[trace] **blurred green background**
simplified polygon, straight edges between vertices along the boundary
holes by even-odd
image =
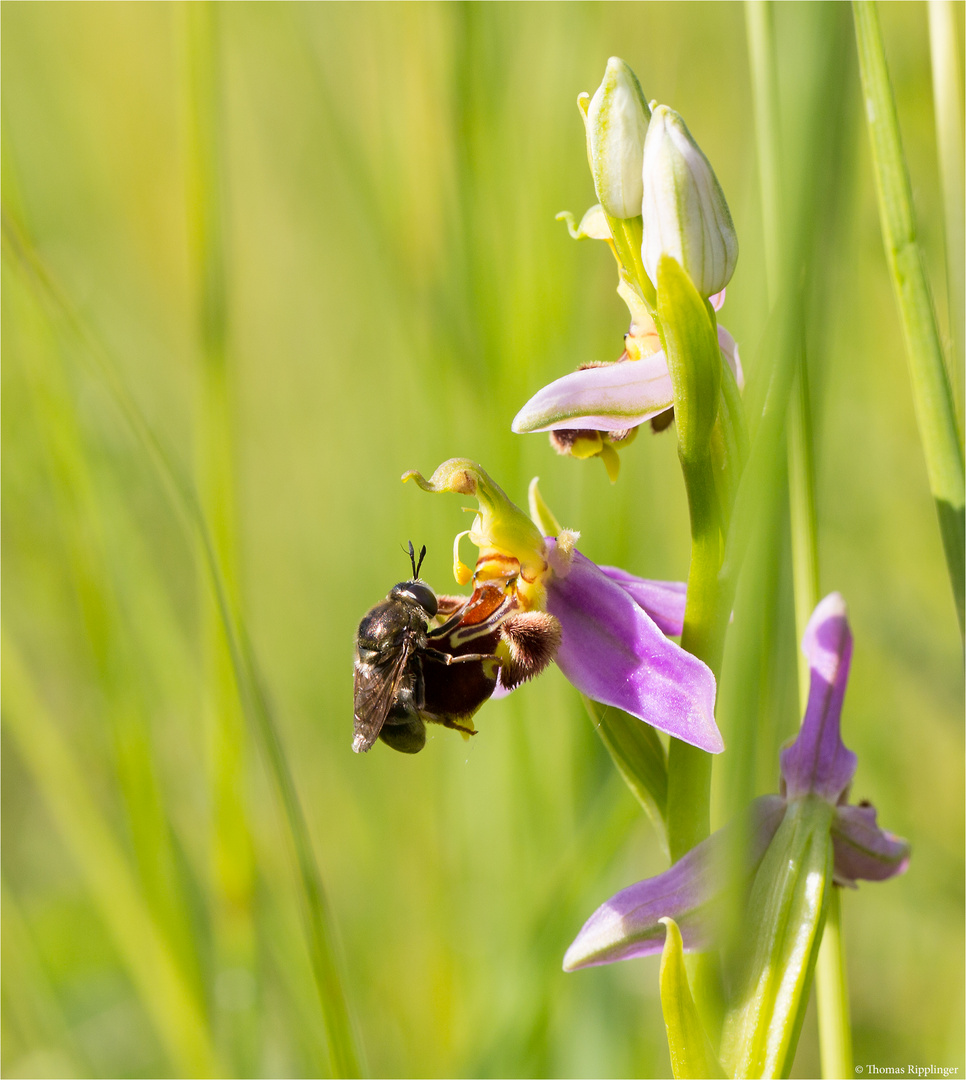
[[[326,1075],[326,1043],[302,932],[292,847],[265,762],[238,706],[198,552],[150,458],[111,395],[106,362],[203,497],[277,717],[337,926],[347,997],[372,1076],[668,1076],[655,957],[564,976],[560,958],[585,918],[615,890],[665,866],[653,832],[615,773],[574,692],[556,670],[479,714],[474,740],[436,729],[421,755],[351,754],[352,641],[360,617],[408,572],[404,542],[428,545],[424,578],[451,592],[451,537],[468,524],[457,497],[429,497],[397,477],[457,455],[475,458],[521,503],[531,476],[590,557],[649,577],[683,579],[688,565],[687,513],[673,437],[640,433],[612,487],[599,463],[556,458],[543,436],[512,437],[509,420],[537,387],[587,361],[617,359],[627,321],[606,247],[572,242],[554,213],[594,202],[575,95],[596,87],[610,53],[623,55],[652,96],[680,111],[717,171],[738,227],[742,253],[723,314],[753,378],[767,315],[744,12],[740,4],[300,4],[6,3],[1,10],[4,216],[36,254],[75,316],[48,302],[23,246],[5,245],[3,267],[3,508],[5,643],[3,778],[3,1075],[154,1076],[209,1070],[236,1075]],[[850,604],[856,647],[843,734],[861,761],[852,798],[871,798],[883,824],[914,844],[908,875],[843,897],[857,1063],[963,1065],[963,686],[959,636],[911,403],[901,335],[885,264],[851,42],[829,100],[843,107],[842,149],[820,177],[799,161],[797,180],[822,186],[807,333],[815,414],[823,592],[838,588]],[[948,325],[925,5],[887,4],[881,12],[939,325]],[[756,789],[775,790],[774,748],[796,728],[795,649],[787,550],[774,556],[774,669],[764,690],[769,726]],[[794,160],[798,79],[830,47],[824,34],[850,34],[848,7],[780,4],[776,13],[790,160]],[[795,1074],[817,1075],[815,1021],[808,1017]]]

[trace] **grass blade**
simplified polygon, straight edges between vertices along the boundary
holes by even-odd
[[[888,70],[875,0],[853,0],[853,10],[862,83],[879,202],[882,233],[904,333],[917,422],[925,456],[931,492],[934,497],[961,633],[966,632],[966,507],[963,453],[946,366],[917,236],[909,179],[901,142],[894,96]]]

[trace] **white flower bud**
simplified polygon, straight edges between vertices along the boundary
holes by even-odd
[[[598,199],[605,212],[612,218],[623,219],[640,216],[643,191],[641,176],[645,138],[650,113],[642,90],[635,74],[625,62],[616,57],[610,57],[603,80],[591,100],[586,115],[588,153]]]
[[[737,237],[723,192],[711,166],[678,114],[663,104],[653,110],[645,141],[643,159],[643,203],[644,235],[642,257],[648,277],[656,286],[657,268],[663,254],[671,256],[682,266],[702,296],[708,297],[724,288],[733,275],[738,253]]]

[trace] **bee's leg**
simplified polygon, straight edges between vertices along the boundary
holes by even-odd
[[[446,727],[460,732],[465,737],[478,734],[470,719],[460,723],[461,718],[448,716],[439,721]]]
[[[499,657],[489,654],[468,654],[454,655],[427,647],[422,650],[423,657],[442,662],[448,666],[459,663],[472,662],[494,661],[498,663],[502,663]]]

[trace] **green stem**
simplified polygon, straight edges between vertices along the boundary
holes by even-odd
[[[916,232],[909,180],[900,138],[895,102],[885,57],[875,0],[852,0],[861,75],[879,201],[882,232],[904,332],[915,409],[931,490],[935,501],[961,633],[966,629],[966,518],[964,514],[964,460],[950,386]]]
[[[224,169],[219,16],[214,4],[199,1],[186,7],[188,178],[188,227],[196,300],[199,389],[196,427],[198,487],[227,589],[236,607],[240,605],[236,553],[234,451],[228,335],[229,311],[225,248],[226,225],[223,199]],[[198,566],[201,603],[201,651],[205,673],[203,708],[207,745],[206,764],[211,797],[210,843],[212,852],[214,909],[213,925],[216,962],[220,969],[254,972],[257,960],[253,907],[255,896],[255,860],[246,797],[250,737],[244,722],[219,613],[208,588],[205,567]],[[217,1024],[235,1050],[236,1071],[252,1070],[260,1055],[254,1002],[247,1009],[217,1010]]]
[[[770,305],[774,305],[779,294],[782,269],[782,222],[785,218],[780,154],[781,136],[772,4],[767,0],[750,0],[746,5],[746,19],[751,63],[766,261],[766,285]],[[789,404],[787,439],[788,478],[792,544],[792,562],[797,641],[802,640],[809,617],[818,599],[818,563],[814,495],[814,470],[807,374],[803,350],[796,348],[794,360],[795,373]],[[799,693],[803,711],[807,695],[809,678],[807,660],[798,650]]]
[[[796,641],[802,641],[807,624],[819,597],[819,565],[814,481],[814,458],[806,357],[803,343],[795,342],[795,375],[791,390],[786,441]],[[769,302],[774,305],[780,292],[783,268],[782,227],[784,216],[780,149],[781,139],[776,54],[771,3],[766,0],[748,0],[746,12],[751,61],[764,224]],[[823,931],[815,977],[816,993],[820,1015],[835,1019],[818,1026],[824,1077],[847,1076],[851,1071],[851,1034],[840,919],[836,918],[834,932]],[[808,697],[810,677],[807,658],[797,649],[799,701],[803,716]],[[828,1071],[830,1061],[840,1070]],[[840,909],[834,896],[836,916]]]
[[[958,34],[953,0],[929,0],[929,26],[937,141],[944,209],[948,320],[953,349],[949,366],[956,404],[961,411],[963,404],[962,374],[966,355],[966,222],[964,210],[964,176],[962,120],[962,93],[959,75]]]
[[[814,457],[805,350],[798,350],[797,370],[789,407],[787,438],[789,506],[791,531],[791,553],[796,631],[796,642],[802,642],[812,612],[819,600],[819,563],[814,482]],[[808,661],[801,649],[797,649],[799,699],[802,716],[807,702],[810,680]]]
[[[832,886],[825,926],[815,971],[819,1036],[822,1075],[827,1078],[853,1076],[851,1030],[849,1016],[848,988],[845,969],[841,917],[841,890],[836,886]]]
[[[709,456],[690,462],[682,460],[689,505],[692,540],[685,619],[681,641],[682,647],[706,663],[718,679],[728,615],[722,616],[722,592],[718,579],[723,555],[720,512],[711,460]],[[701,749],[671,738],[668,761],[668,842],[672,863],[710,834],[710,788],[712,756]]]

